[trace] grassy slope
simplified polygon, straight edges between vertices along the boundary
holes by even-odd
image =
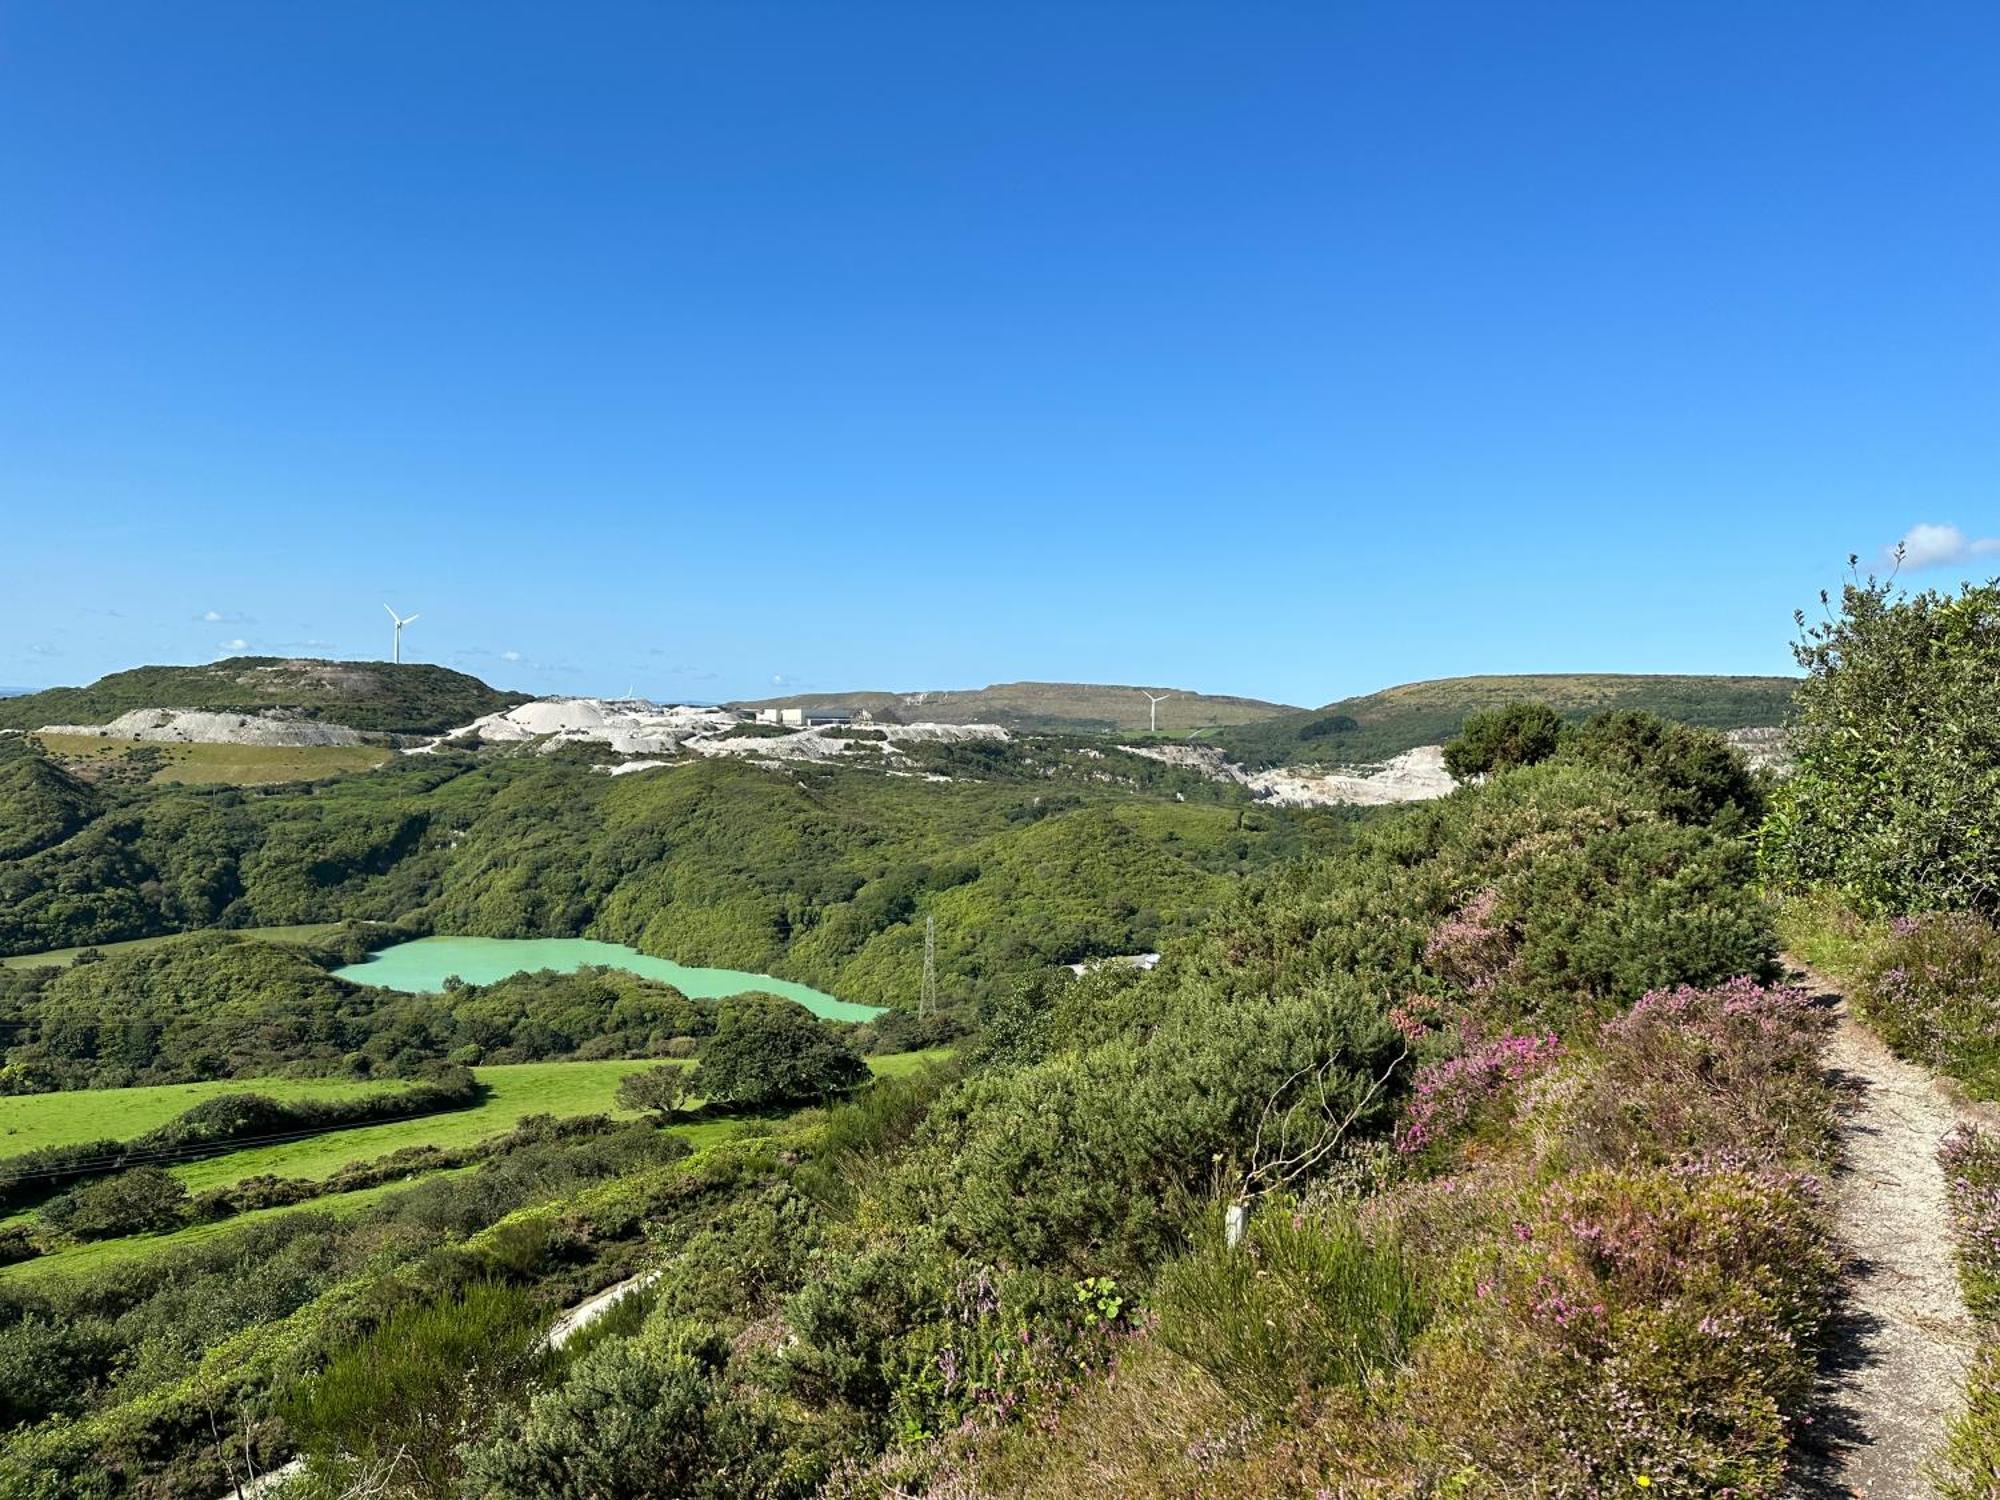
[[[237,657],[202,666],[147,666],[108,676],[87,687],[57,688],[0,701],[0,728],[33,729],[56,723],[102,723],[135,708],[186,708],[249,711],[284,708],[308,718],[370,731],[394,733],[437,733],[525,700],[526,695],[496,690],[474,677],[437,666],[375,662],[335,662],[267,657]]]
[[[82,735],[43,735],[35,736],[50,755],[66,763],[118,762],[136,752],[157,752],[161,763],[149,778],[153,783],[259,785],[315,780],[344,773],[374,769],[396,752],[385,746],[275,746],[220,744],[175,744]]]
[[[247,940],[278,942],[308,942],[339,930],[345,925],[339,921],[258,928],[230,929],[231,936]],[[81,953],[92,950],[88,947],[74,947],[0,958],[0,968],[26,968],[42,966],[69,967]],[[189,934],[169,933],[156,936],[95,945],[96,951],[107,954],[137,951],[185,938]]]
[[[890,712],[902,720],[953,723],[987,722],[1025,730],[1142,731],[1150,725],[1146,692],[1174,694],[1159,706],[1161,732],[1240,724],[1294,712],[1289,706],[1245,697],[1200,694],[1165,688],[1094,684],[1023,682],[991,685],[983,689],[928,692],[919,705],[906,701],[916,695],[878,691],[803,694],[747,702],[733,706],[867,709],[875,713]]]
[[[1795,678],[1646,674],[1546,674],[1461,677],[1413,683],[1252,724],[1222,729],[1205,737],[1249,765],[1313,762],[1358,764],[1380,761],[1410,749],[1450,739],[1470,714],[1516,702],[1541,700],[1572,719],[1612,709],[1644,709],[1690,724],[1726,729],[1777,725],[1788,717]]]
[[[655,1065],[655,1060],[617,1060],[604,1062],[527,1064],[474,1070],[495,1089],[495,1097],[479,1109],[334,1133],[303,1142],[242,1151],[175,1170],[194,1192],[262,1173],[319,1179],[349,1162],[369,1160],[408,1145],[459,1146],[505,1132],[527,1113],[637,1115],[617,1108],[613,1100],[618,1080],[626,1073]],[[313,1200],[304,1205],[257,1210],[163,1234],[125,1237],[72,1247],[0,1270],[0,1277],[79,1273],[171,1249],[280,1214],[319,1211],[341,1216],[357,1211],[418,1181],[475,1168],[465,1167]],[[698,1150],[755,1127],[739,1118],[720,1118],[669,1127]],[[878,1076],[902,1076],[947,1055],[934,1050],[869,1059]],[[171,1092],[164,1090],[95,1090],[84,1094],[31,1096],[25,1103],[62,1099],[103,1101],[115,1095]],[[286,1081],[255,1081],[269,1093]]]
[[[193,1225],[164,1234],[133,1236],[85,1243],[0,1269],[0,1280],[28,1278],[51,1274],[70,1275],[97,1272],[117,1264],[184,1247],[216,1235],[288,1213],[321,1212],[344,1218],[420,1181],[475,1170],[471,1165],[317,1199],[306,1205],[254,1210],[218,1221]]]
[[[0,1157],[43,1148],[106,1139],[127,1140],[158,1127],[199,1103],[216,1095],[254,1092],[285,1101],[308,1099],[348,1099],[398,1091],[408,1086],[397,1080],[297,1079],[269,1078],[0,1097]]]

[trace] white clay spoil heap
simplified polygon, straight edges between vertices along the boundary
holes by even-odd
[[[358,731],[342,726],[276,716],[187,709],[142,709],[125,713],[104,725],[50,725],[39,731],[46,734],[171,743],[204,743],[293,747],[361,745],[366,739]]]

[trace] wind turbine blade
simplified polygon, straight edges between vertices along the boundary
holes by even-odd
[[[420,618],[420,614],[415,614],[402,620],[399,623],[406,625]]]
[[[391,616],[392,620],[399,619],[392,607],[385,603],[383,607]]]

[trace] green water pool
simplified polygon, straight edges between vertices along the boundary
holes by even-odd
[[[690,966],[644,954],[624,945],[585,939],[519,939],[437,936],[397,944],[377,952],[364,961],[334,971],[342,980],[412,993],[442,991],[446,978],[455,975],[470,984],[488,984],[518,973],[549,969],[567,973],[588,965],[612,967],[669,983],[691,998],[717,998],[752,990],[776,994],[795,1000],[825,1019],[862,1022],[882,1013],[880,1008],[841,1000],[800,983],[738,970]]]

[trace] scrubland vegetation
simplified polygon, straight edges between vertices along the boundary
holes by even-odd
[[[1537,703],[1567,723],[1621,710],[1641,712],[1698,727],[1726,729],[1780,725],[1789,720],[1796,678],[1613,674],[1546,674],[1542,675],[1461,677],[1406,684],[1310,710],[1283,714],[1226,728],[1203,737],[1226,748],[1234,758],[1254,767],[1290,764],[1371,764],[1419,746],[1441,743],[1458,735],[1468,719],[1516,705]]]
[[[1764,989],[1776,948],[1745,833],[1761,793],[1708,738],[1632,720],[1607,725],[1443,802],[1331,833],[1242,827],[1231,804],[1088,805],[976,841],[978,878],[876,875],[837,901],[910,917],[988,880],[1001,904],[1101,910],[1131,868],[1181,871],[1160,969],[1053,970],[1048,947],[992,950],[993,968],[968,984],[964,1070],[879,1081],[846,1103],[668,1162],[648,1122],[546,1141],[528,1126],[463,1169],[332,1219],[305,1210],[133,1264],[102,1286],[16,1280],[1,1315],[28,1330],[7,1476],[22,1493],[194,1494],[222,1479],[223,1455],[310,1456],[307,1494],[879,1494],[888,1486],[944,1493],[1265,1494],[1486,1484],[1582,1495],[1640,1480],[1667,1493],[1775,1493],[1830,1281],[1815,1178],[1830,1145],[1813,1018],[1789,992]],[[257,1017],[255,1058],[388,1071],[452,1053],[479,1021],[498,1047],[606,1035],[634,1056],[692,1039],[696,1074],[730,1064],[722,1036],[627,975],[544,976],[355,1011],[359,1048],[337,1033],[347,1003],[305,951],[198,936],[129,956],[149,995],[199,982],[238,987]],[[446,882],[440,899],[473,918],[504,890],[548,899],[555,851],[606,892],[589,909],[625,921],[701,862],[700,840],[667,843],[623,879],[596,873],[621,797],[564,839],[511,812],[523,859]],[[664,1272],[628,1325],[553,1357],[533,1334],[562,1303],[643,1263]],[[87,1015],[101,960],[39,982],[26,1004]],[[794,801],[784,781],[704,770],[701,792],[731,805]],[[1025,780],[924,789],[946,820],[962,798],[991,816]],[[81,1357],[105,1375],[58,1399],[30,1377]],[[289,992],[312,1047],[294,1047],[254,997]],[[795,956],[830,950],[831,926],[881,927],[831,909],[790,945]],[[1308,857],[1231,880],[1252,858],[1251,837]],[[1250,1206],[1248,1238],[1227,1250],[1220,1222],[1231,1203]],[[237,1304],[180,1322],[194,1286]],[[847,809],[827,796],[814,817],[838,828]],[[790,1055],[836,1031],[806,1023]],[[742,1078],[785,1076],[755,1053]],[[45,1040],[15,1065],[55,1066]],[[79,1074],[104,1066],[99,1033]],[[840,843],[809,820],[798,838]]]
[[[1991,606],[1903,605],[1863,590],[1802,654],[1800,776],[1780,785],[1751,774],[1717,735],[1612,702],[1461,714],[1450,755],[1470,784],[1446,799],[1363,819],[1271,813],[1216,785],[1059,740],[938,751],[943,783],[710,763],[613,781],[560,757],[448,756],[278,796],[82,786],[39,759],[0,762],[17,945],[166,928],[370,918],[409,932],[603,936],[683,959],[780,973],[893,1009],[867,1028],[832,1027],[767,996],[701,1005],[637,976],[590,970],[408,997],[354,990],[326,970],[381,934],[348,927],[288,946],[203,933],[0,978],[13,1091],[293,1072],[382,1082],[330,1110],[488,1079],[495,1066],[604,1071],[598,1103],[303,1175],[245,1175],[186,1198],[185,1167],[91,1174],[62,1193],[71,1248],[0,1278],[0,1494],[209,1499],[230,1479],[302,1454],[301,1497],[1036,1496],[1782,1495],[1814,1415],[1815,1373],[1839,1276],[1824,1188],[1839,1149],[1820,1007],[1780,982],[1779,935],[1852,982],[1857,1005],[1895,1046],[1986,1089],[1994,911],[1974,848],[1936,868],[1937,830],[1977,800],[1983,742],[1883,763],[1866,808],[1906,811],[1869,836],[1892,868],[1843,863],[1850,748],[1833,731],[1845,673],[1892,641],[1929,666],[1990,628]],[[1997,1148],[1972,1137],[1949,1148],[1973,1304],[1991,1309]],[[1962,1495],[1992,1480],[1992,1357],[1952,1448]],[[559,1350],[542,1336],[557,1311],[642,1269],[657,1279]],[[941,1017],[912,1017],[925,917],[938,924]],[[1157,970],[1055,965],[1146,948],[1164,953]],[[150,1240],[87,1233],[221,1216]],[[927,1061],[880,1054],[945,1042]],[[1943,683],[1901,675],[1926,703]]]
[[[2000,793],[2000,582],[1908,597],[1871,578],[1853,583],[1809,626],[1803,614],[1797,656],[1809,675],[1800,691],[1795,774],[1779,787],[1761,838],[1762,863],[1774,886],[1789,896],[1781,921],[1791,949],[1842,983],[1860,1016],[1898,1053],[1954,1080],[1974,1098],[2000,1099]],[[1941,1495],[1964,1500],[2000,1491],[2000,1210],[2000,1141],[1966,1128],[1942,1146],[1968,1308],[1988,1331],[1936,1482]]]

